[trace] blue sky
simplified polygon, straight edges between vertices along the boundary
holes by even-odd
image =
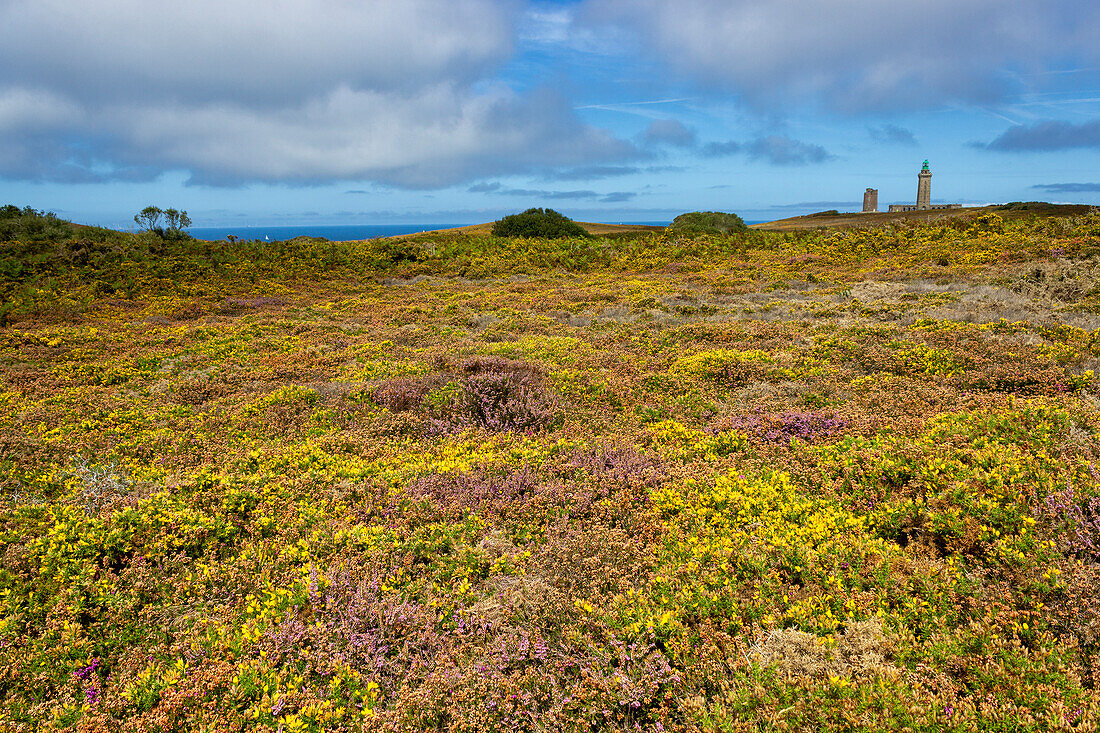
[[[1100,4],[1065,0],[931,0],[906,4],[864,0],[578,0],[571,2],[488,0],[285,0],[265,4],[232,0],[0,0],[0,200],[50,210],[77,221],[125,227],[146,204],[187,209],[196,226],[479,222],[533,206],[550,206],[583,221],[658,221],[689,210],[725,210],[757,221],[827,209],[856,210],[867,186],[878,188],[880,204],[914,201],[917,171],[925,157],[932,163],[934,202],[981,203],[1031,200],[1100,203]]]

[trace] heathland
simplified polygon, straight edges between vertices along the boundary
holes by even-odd
[[[364,242],[202,242],[20,219],[0,242],[0,726],[1,731],[740,730],[1086,731],[1100,726],[1100,397],[1100,215],[980,214],[926,222],[693,236],[641,231],[547,241],[452,232]]]

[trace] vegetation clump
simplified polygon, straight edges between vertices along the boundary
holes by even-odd
[[[581,226],[553,209],[531,208],[521,213],[509,215],[494,223],[491,232],[493,236],[506,237],[546,238],[550,239],[574,237],[586,238],[588,234]]]
[[[11,204],[0,207],[0,241],[21,241],[38,242],[49,241],[70,236],[76,228],[69,222],[61,219],[52,212],[43,212],[28,206],[21,208]]]
[[[737,214],[721,212],[691,212],[677,216],[668,227],[668,231],[679,234],[708,234],[719,235],[746,231],[747,227],[741,217]]]
[[[426,431],[436,434],[460,432],[475,427],[494,432],[512,430],[534,430],[551,424],[556,416],[557,399],[544,386],[542,376],[533,365],[498,357],[483,357],[466,360],[454,374],[446,375],[437,373],[420,377],[403,377],[385,381],[374,390],[372,397],[375,402],[393,412],[419,410],[427,415]]]

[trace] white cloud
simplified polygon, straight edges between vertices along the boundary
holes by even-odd
[[[583,126],[572,117],[560,100],[546,93],[521,97],[505,90],[470,96],[450,85],[440,85],[411,96],[387,92],[360,92],[341,87],[322,99],[277,114],[229,105],[195,108],[165,107],[121,109],[108,126],[121,132],[124,141],[118,156],[139,160],[153,159],[166,168],[192,168],[197,183],[228,184],[249,180],[308,183],[328,179],[370,179],[403,187],[432,188],[490,174],[513,173],[540,167],[630,157],[632,148],[596,129]]]
[[[0,88],[0,133],[6,133],[29,127],[49,127],[64,124],[80,114],[79,107],[63,97],[45,90],[28,89],[19,87]]]
[[[779,3],[750,0],[589,0],[581,22],[635,29],[643,48],[652,49],[670,64],[699,81],[740,95],[748,102],[763,107],[781,107],[813,101],[834,109],[852,112],[873,109],[906,110],[934,108],[948,101],[985,102],[1000,100],[1013,82],[1006,70],[1037,70],[1055,58],[1096,56],[1094,40],[1100,30],[1100,10],[1094,4],[1057,0],[1041,3],[1030,0],[926,0],[916,3],[891,3],[878,0],[788,0]]]
[[[0,27],[5,28],[0,63],[7,76],[88,99],[127,98],[133,95],[189,101],[233,100],[277,105],[345,85],[357,89],[400,89],[447,80],[471,80],[506,59],[512,51],[516,15],[514,4],[480,0],[280,0],[269,5],[237,0],[79,0],[7,0],[0,3]]]
[[[280,0],[269,7],[230,0],[80,0],[0,0],[0,27],[6,28],[0,63],[11,86],[0,92],[0,177],[36,180],[99,180],[177,170],[189,171],[194,184],[234,185],[251,181],[309,183],[331,180],[374,180],[395,186],[431,188],[489,175],[629,159],[637,153],[632,146],[579,121],[564,99],[544,91],[518,93],[493,86],[492,76],[511,55],[521,6],[514,0]]]

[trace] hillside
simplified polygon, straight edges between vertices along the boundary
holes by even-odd
[[[1015,219],[1030,216],[1050,216],[1061,217],[1086,215],[1095,207],[1077,204],[1052,204],[1040,202],[1030,202],[1005,205],[997,205],[949,210],[935,210],[889,213],[885,212],[867,213],[843,213],[831,215],[826,212],[783,219],[761,224],[752,225],[753,228],[782,231],[823,228],[828,229],[859,227],[877,227],[901,224],[934,224],[973,219],[984,214],[993,213],[1007,219]]]
[[[694,239],[657,233],[543,241],[448,232],[360,242],[198,242],[89,230],[0,241],[0,731],[14,731],[815,731],[1086,731],[1100,728],[1100,381],[1100,215],[1022,216],[978,215],[938,224],[743,233]]]

